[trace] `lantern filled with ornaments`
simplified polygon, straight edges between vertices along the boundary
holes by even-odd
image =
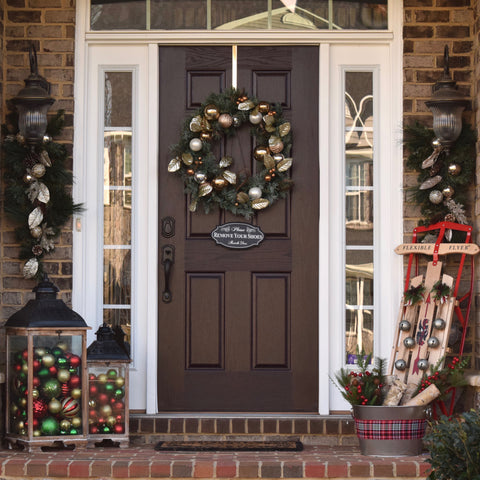
[[[89,446],[94,446],[98,444],[104,445],[107,440],[121,447],[127,447],[129,442],[128,389],[128,372],[130,360],[130,351],[129,346],[124,340],[124,333],[120,326],[113,329],[104,323],[96,333],[97,339],[87,348],[88,380],[88,432]]]
[[[87,383],[86,356],[86,323],[78,314],[69,309],[63,301],[56,298],[59,289],[45,277],[34,289],[35,299],[31,300],[19,311],[10,317],[6,323],[7,355],[7,405],[6,440],[10,443],[25,447],[29,451],[46,446],[62,444],[68,447],[86,444],[88,398],[84,391],[84,387]]]

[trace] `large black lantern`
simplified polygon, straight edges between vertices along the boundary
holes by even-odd
[[[88,446],[105,445],[112,443],[116,446],[125,447],[129,445],[129,416],[128,412],[129,380],[130,347],[124,340],[124,333],[120,327],[112,328],[104,323],[96,333],[97,339],[87,349],[88,377],[89,384],[88,437]]]
[[[47,125],[47,111],[54,102],[54,98],[50,97],[50,84],[45,78],[38,74],[37,56],[33,44],[29,52],[30,64],[30,74],[25,81],[25,86],[12,101],[18,112],[18,120],[20,133],[25,139],[28,144],[34,146],[40,143],[43,139]]]
[[[86,445],[88,395],[85,390],[87,383],[86,354],[86,331],[88,327],[82,317],[67,307],[63,301],[56,298],[59,289],[45,277],[34,289],[36,296],[6,321],[7,359],[7,405],[6,440],[10,443],[25,447],[29,451],[60,445],[71,448],[80,445]]]
[[[448,148],[456,141],[460,134],[462,129],[462,112],[468,107],[470,102],[458,91],[455,81],[451,78],[449,70],[449,52],[447,44],[444,50],[444,70],[442,78],[433,86],[433,94],[431,100],[426,102],[427,107],[433,112],[433,129],[439,141],[444,147]]]

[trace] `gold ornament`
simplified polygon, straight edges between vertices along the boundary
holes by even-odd
[[[269,170],[275,167],[275,162],[273,158],[270,154],[266,154],[263,159],[263,162],[266,169]]]
[[[192,176],[193,176],[195,172],[193,169],[189,169],[186,171],[187,175]]]
[[[23,177],[23,181],[27,184],[31,184],[34,180],[34,178],[32,174],[30,173],[26,173]]]
[[[269,148],[272,153],[279,153],[283,150],[284,146],[282,141],[279,137],[275,136],[273,136],[269,138]]]
[[[30,229],[30,233],[33,238],[39,238],[41,237],[43,232],[41,227],[37,226]]]
[[[264,156],[269,153],[269,151],[268,147],[259,145],[261,146],[256,146],[253,153],[254,158],[258,161],[263,161]]]
[[[67,432],[70,430],[71,426],[71,425],[70,421],[66,419],[62,419],[59,424],[61,431]]]
[[[238,192],[236,198],[237,202],[243,204],[249,201],[249,197],[247,193],[243,192]]]
[[[457,164],[450,164],[448,167],[448,173],[453,176],[458,176],[461,172],[461,166]]]
[[[452,197],[453,196],[455,192],[453,188],[450,186],[448,186],[444,188],[441,193],[442,193],[444,197],[448,199]]]
[[[207,196],[208,195],[212,192],[213,188],[208,182],[203,182],[205,183],[200,184],[198,192],[199,192],[199,197]]]
[[[270,115],[265,115],[264,118],[265,128],[267,132],[271,133],[275,131],[276,129],[274,125],[275,121],[275,119],[274,117]]]
[[[250,100],[245,100],[238,105],[238,110],[243,111],[247,111],[252,109],[256,105]]]
[[[38,399],[40,394],[39,390],[37,389],[32,389],[32,398],[34,399]]]
[[[280,161],[277,165],[277,170],[280,172],[284,172],[291,168],[292,164],[293,163],[292,158],[284,158],[284,159]]]
[[[271,175],[266,174],[264,178],[265,178],[265,181],[270,182],[272,178]]]
[[[79,417],[72,417],[70,421],[73,427],[75,428],[79,428],[82,424],[82,419]]]
[[[228,113],[224,113],[219,116],[218,121],[219,125],[223,128],[228,128],[232,125],[233,121],[233,117],[229,114]]]
[[[80,388],[73,388],[70,393],[70,396],[75,399],[77,399],[81,397],[82,392]]]
[[[194,179],[197,183],[201,184],[202,183],[206,180],[207,177],[205,173],[201,171],[197,171],[194,175]]]
[[[204,141],[208,141],[212,140],[212,133],[208,131],[203,131],[200,136],[201,140]]]
[[[59,369],[57,373],[57,377],[60,382],[63,383],[67,383],[70,378],[70,371],[67,369]]]
[[[114,426],[116,422],[116,419],[113,415],[109,415],[106,420],[106,424],[110,426],[110,427]]]
[[[118,376],[115,380],[115,386],[118,388],[120,388],[124,386],[125,382],[125,378],[120,376]]]
[[[42,150],[39,156],[39,158],[42,164],[47,167],[51,167],[52,164],[47,151],[46,150]]]
[[[274,154],[273,157],[274,161],[277,163],[284,159],[285,158],[283,154],[281,153],[276,153],[278,154]]]
[[[37,195],[36,199],[40,202],[47,204],[50,200],[50,194],[49,190],[47,186],[41,182],[37,182],[38,186],[38,189],[36,193]]]
[[[252,201],[252,208],[256,210],[260,210],[265,208],[268,207],[269,203],[270,202],[266,199],[260,198]]]
[[[202,117],[200,116],[196,116],[191,119],[189,127],[192,132],[197,133],[202,131],[203,129],[203,124]]]
[[[108,416],[112,415],[112,408],[111,406],[107,404],[108,405],[102,405],[99,410],[103,417],[110,417]]]
[[[183,153],[182,154],[182,160],[184,164],[189,166],[192,165],[193,161],[193,156],[191,153],[187,152]]]
[[[34,165],[33,166],[31,170],[32,174],[37,178],[40,178],[45,175],[46,169],[46,168],[42,163],[38,163]]]
[[[285,122],[279,126],[279,133],[281,137],[283,137],[287,135],[290,131],[291,130],[291,126],[290,122]]]
[[[231,156],[225,155],[227,156],[223,156],[219,162],[219,166],[222,168],[225,168],[229,166],[233,163],[233,160]]]
[[[228,183],[226,179],[222,177],[217,177],[212,181],[212,185],[215,190],[220,191],[228,185]]]
[[[181,167],[181,162],[179,158],[177,157],[176,157],[170,161],[168,165],[168,172],[172,173],[178,171]]]
[[[62,408],[62,405],[60,401],[55,398],[54,398],[49,402],[48,407],[49,411],[54,414],[56,414],[60,412]]]
[[[204,109],[204,114],[206,119],[209,120],[217,120],[220,114],[217,106],[213,104],[208,104]]]
[[[227,182],[233,185],[236,184],[237,178],[235,173],[228,170],[226,170],[223,172],[223,176]]]
[[[258,103],[258,110],[263,114],[265,114],[269,112],[270,108],[270,106],[268,102],[262,101]]]

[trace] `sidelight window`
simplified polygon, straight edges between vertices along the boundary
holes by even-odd
[[[125,333],[129,334],[131,321],[132,277],[132,170],[132,72],[116,71],[106,71],[104,77],[103,157],[103,322],[113,326],[121,326]]]
[[[387,0],[236,0],[91,0],[90,11],[90,30],[122,30],[126,29],[145,30],[182,30],[186,29],[201,30],[359,30],[387,30]]]
[[[345,113],[344,117],[345,133],[345,239],[345,336],[346,364],[355,364],[357,352],[373,353],[374,323],[374,188],[374,127],[373,104],[374,100],[373,83],[373,72],[355,71],[346,71],[344,79],[345,89]]]

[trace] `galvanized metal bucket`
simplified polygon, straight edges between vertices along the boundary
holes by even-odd
[[[424,406],[366,406],[355,405],[352,410],[362,455],[375,456],[413,456],[421,454],[423,449],[423,441],[426,425],[426,412]]]

